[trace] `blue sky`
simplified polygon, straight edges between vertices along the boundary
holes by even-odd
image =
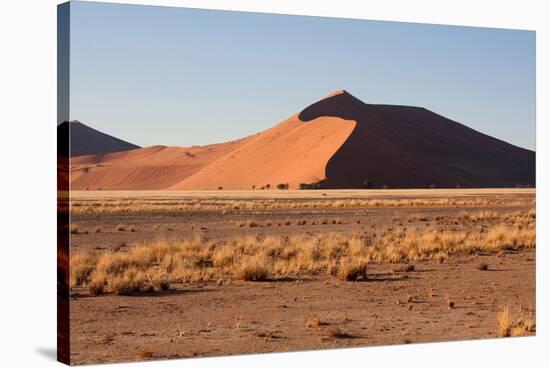
[[[264,130],[337,89],[345,89],[366,103],[400,104],[422,106],[477,130],[525,148],[535,150],[535,32],[525,31],[280,15],[84,2],[71,2],[71,117],[102,131],[143,146],[159,144],[185,146],[228,141]]]

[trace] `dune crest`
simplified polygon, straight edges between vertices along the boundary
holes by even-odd
[[[363,188],[367,182],[370,187],[411,188],[442,187],[492,187],[535,186],[535,153],[512,145],[474,130],[421,107],[367,104],[347,92],[342,91],[311,105],[302,111],[298,117],[303,121],[311,121],[322,116],[333,116],[357,121],[357,125],[346,142],[331,158],[327,166],[327,179],[321,184],[326,188]]]
[[[301,183],[310,184],[314,183],[323,188],[353,189],[357,188],[496,187],[535,186],[535,152],[517,147],[474,130],[421,107],[369,104],[363,102],[344,90],[337,90],[266,131],[232,142],[187,148],[158,146],[107,153],[73,157],[71,161],[71,184],[73,189],[138,190],[157,189],[180,190],[202,190],[268,188],[274,189],[279,184],[289,184],[289,188],[298,188]]]

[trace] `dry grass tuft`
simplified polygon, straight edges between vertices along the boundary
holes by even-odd
[[[478,270],[487,271],[489,270],[489,265],[486,263],[481,263],[479,264],[478,265]]]
[[[79,230],[77,225],[75,224],[70,224],[69,229],[70,233],[73,234],[78,234]]]
[[[497,317],[498,323],[498,336],[503,337],[509,337],[511,334],[512,325],[513,323],[511,315],[508,306],[500,311],[499,312]]]
[[[338,328],[333,327],[329,327],[326,332],[328,337],[333,338],[350,338],[353,336],[352,335]]]
[[[341,278],[346,281],[354,281],[367,280],[367,262],[362,260],[348,259],[342,262],[338,271]]]
[[[519,315],[515,318],[512,315],[509,307],[504,307],[499,312],[497,316],[498,328],[497,333],[499,337],[506,337],[525,336],[534,333],[536,328],[532,310],[526,313],[520,309]]]
[[[103,294],[105,290],[105,280],[101,278],[94,278],[90,283],[89,281],[88,287],[91,294],[95,296]]]
[[[89,253],[79,253],[71,256],[70,261],[70,272],[71,287],[84,285],[89,282],[92,273],[97,263],[97,258]]]
[[[239,278],[246,281],[267,281],[270,275],[270,272],[265,260],[255,257],[256,258],[251,258],[244,262],[238,267],[237,272]]]
[[[309,328],[317,328],[321,326],[322,324],[320,317],[317,315],[312,316],[314,317],[309,318],[306,322],[306,326]]]

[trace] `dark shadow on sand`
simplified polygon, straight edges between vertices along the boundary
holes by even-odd
[[[183,295],[193,293],[213,292],[216,289],[210,288],[201,288],[199,289],[188,289],[182,290],[182,289],[162,291],[140,292],[129,292],[120,294],[108,293],[103,294],[99,295],[83,294],[72,294],[71,297],[73,299],[80,299],[93,298],[114,296],[121,297],[164,297],[178,295]]]

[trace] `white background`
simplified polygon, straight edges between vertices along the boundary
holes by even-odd
[[[0,366],[38,366],[55,364],[56,332],[56,170],[56,0],[3,0],[0,6],[0,140],[0,256]],[[548,307],[548,230],[542,223],[548,223],[548,171],[548,149],[543,142],[549,142],[548,128],[542,121],[548,121],[549,85],[549,12],[545,7],[546,1],[416,0],[356,1],[284,0],[150,1],[118,1],[126,3],[153,4],[325,16],[526,29],[537,30],[537,328],[537,337],[366,348],[168,361],[143,364],[154,366],[293,366],[382,365],[463,366],[467,365],[504,366],[540,365],[549,354]]]

